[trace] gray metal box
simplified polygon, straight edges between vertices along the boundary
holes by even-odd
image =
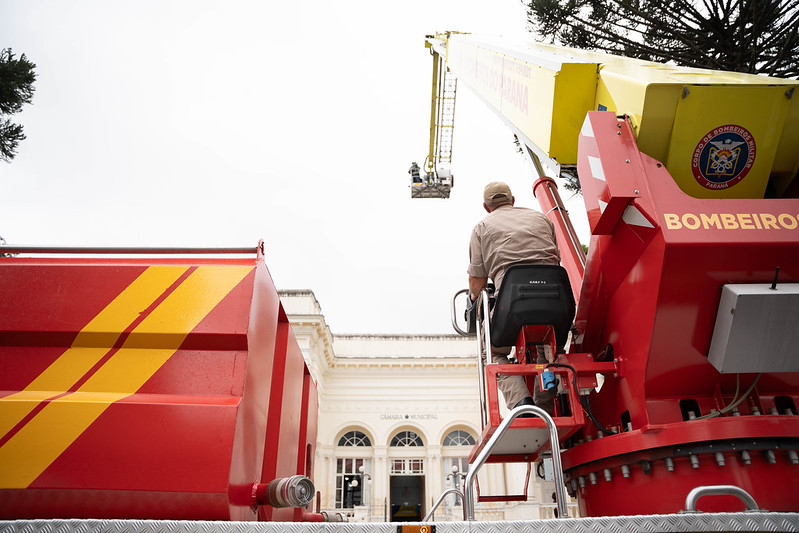
[[[768,284],[733,284],[723,285],[717,317],[708,357],[716,369],[723,373],[799,372],[799,283],[778,284],[773,291]]]

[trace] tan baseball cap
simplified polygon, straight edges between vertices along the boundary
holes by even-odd
[[[495,181],[488,184],[484,190],[484,203],[489,206],[497,205],[502,203],[511,202],[512,198],[512,193],[507,183]]]

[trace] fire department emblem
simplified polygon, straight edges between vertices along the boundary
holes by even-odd
[[[714,129],[707,133],[700,141],[695,148],[692,159],[692,173],[699,184],[708,189],[719,190],[728,188],[739,182],[748,174],[755,160],[756,147],[754,138],[749,131],[738,125],[726,125]]]

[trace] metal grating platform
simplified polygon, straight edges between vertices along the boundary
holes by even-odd
[[[411,198],[439,198],[446,199],[450,197],[451,185],[447,184],[435,184],[431,185],[413,185],[411,188]]]
[[[665,515],[557,519],[529,521],[481,522],[435,522],[435,533],[497,533],[520,532],[553,533],[586,533],[619,532],[634,533],[707,532],[799,532],[799,513],[744,512],[740,513],[693,513]],[[0,533],[245,533],[275,533],[279,532],[318,533],[346,532],[351,533],[395,533],[402,524],[394,523],[285,523],[239,522],[163,521],[116,520],[19,520],[15,521],[0,521]]]

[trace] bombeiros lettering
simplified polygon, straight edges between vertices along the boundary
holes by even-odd
[[[679,230],[683,229],[694,230],[797,230],[799,226],[799,213],[782,213],[778,214],[766,213],[685,213],[681,214],[671,213],[664,213],[665,228],[671,230]]]

